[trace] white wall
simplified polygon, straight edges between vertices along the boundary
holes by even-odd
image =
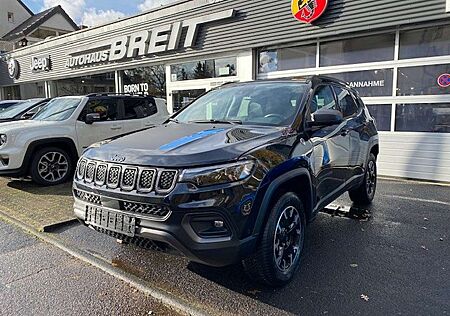
[[[15,28],[31,16],[29,12],[21,5],[20,5],[18,1],[14,0],[0,0],[0,37],[6,34],[10,31]],[[14,23],[8,22],[8,12],[14,13]]]
[[[42,24],[42,27],[47,27],[53,29],[60,30],[73,31],[75,30],[71,24],[60,14],[58,14],[53,16],[48,20]]]

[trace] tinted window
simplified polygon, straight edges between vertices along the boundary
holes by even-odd
[[[390,131],[391,127],[391,119],[392,107],[389,103],[389,105],[367,105],[367,107],[371,115],[374,117],[378,131]]]
[[[443,26],[431,27],[424,29],[404,31],[400,32],[400,59],[426,57],[437,56],[450,55],[450,25]]]
[[[96,113],[100,114],[100,121],[113,121],[119,119],[118,112],[118,99],[114,99],[93,99],[89,100],[85,107],[80,119],[84,121],[86,114],[92,113]]]
[[[124,119],[137,119],[146,117],[155,114],[157,111],[156,105],[151,103],[147,100],[142,98],[126,98],[123,100],[124,104]]]
[[[323,108],[328,109],[337,109],[337,108],[333,92],[330,86],[326,85],[322,85],[324,86],[319,86],[316,90],[310,105],[311,113],[312,114],[318,110]]]
[[[344,118],[353,116],[358,110],[358,107],[353,97],[348,90],[340,88],[341,87],[334,86],[334,87],[339,104],[341,110],[343,114]]]
[[[365,37],[355,38],[323,43],[320,46],[320,66],[327,66],[373,62],[392,60],[394,59],[395,34],[383,34],[381,35],[377,35]]]
[[[398,131],[421,132],[431,132],[450,133],[450,104],[397,104],[395,119],[396,123],[395,130]]]
[[[450,64],[445,64],[443,65],[436,65],[400,68],[398,70],[398,85],[397,94],[398,96],[421,95],[435,95],[450,94],[450,86],[448,86],[448,75],[446,80],[442,79],[441,86],[438,79],[443,75],[450,73]]]

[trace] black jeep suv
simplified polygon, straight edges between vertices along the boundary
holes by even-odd
[[[225,266],[242,260],[244,267],[252,277],[271,285],[283,285],[291,279],[298,268],[304,242],[306,224],[312,221],[321,209],[348,190],[354,203],[369,204],[374,197],[376,185],[376,161],[379,150],[377,132],[374,120],[355,91],[342,82],[327,77],[315,76],[309,78],[294,80],[261,81],[228,84],[205,94],[174,115],[165,124],[120,138],[94,145],[86,151],[79,161],[73,186],[75,215],[86,225],[129,243],[135,243],[150,249],[181,254],[194,261],[213,266]]]

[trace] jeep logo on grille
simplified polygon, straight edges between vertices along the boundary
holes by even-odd
[[[126,159],[126,157],[122,155],[116,154],[111,157],[111,161],[116,162],[124,162]]]

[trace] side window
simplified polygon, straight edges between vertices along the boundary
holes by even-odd
[[[114,121],[119,119],[118,114],[118,99],[93,99],[89,100],[80,116],[80,120],[84,121],[86,114],[93,113],[100,113],[100,121]]]
[[[353,116],[358,110],[358,106],[353,97],[348,90],[340,88],[341,87],[334,86],[335,91],[338,99],[339,105],[343,114],[344,118],[347,118]]]
[[[336,103],[333,92],[330,86],[326,85],[322,85],[317,88],[311,102],[310,106],[311,114],[315,113],[316,111],[324,108],[325,109],[337,109]]]
[[[131,97],[131,98],[123,98],[124,106],[124,119],[128,120],[133,119],[138,119],[150,116],[157,113],[157,109],[156,104],[146,99],[142,98],[136,98]]]

